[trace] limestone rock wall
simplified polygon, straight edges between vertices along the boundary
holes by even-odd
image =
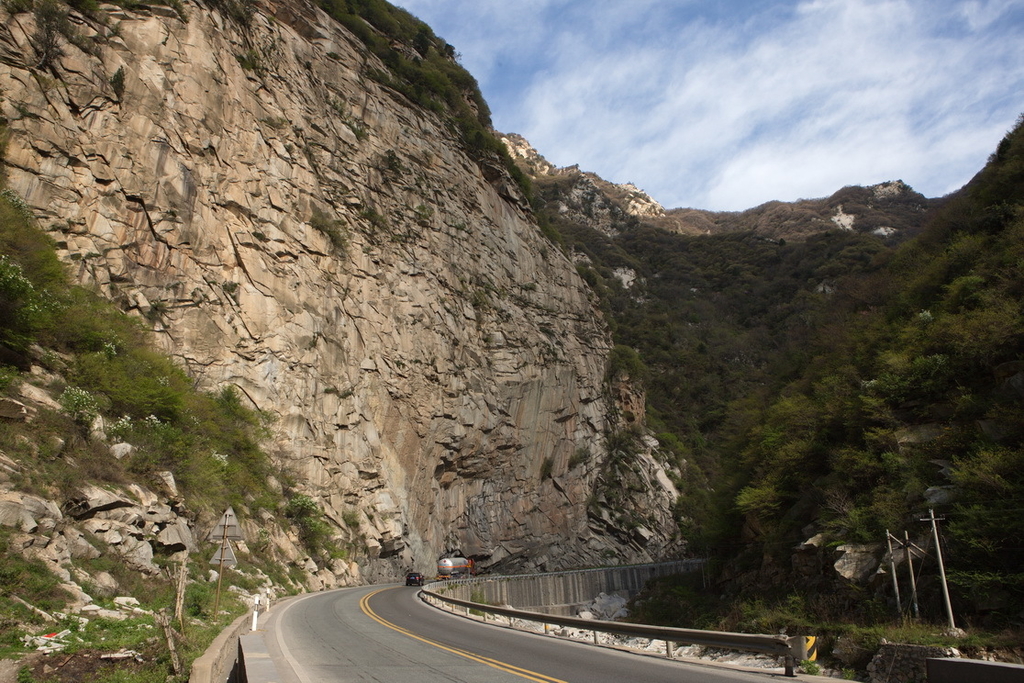
[[[87,52],[66,41],[52,68],[40,69],[30,41],[37,30],[32,13],[0,14],[0,106],[11,133],[6,152],[8,188],[24,199],[57,241],[75,278],[151,322],[156,338],[207,390],[233,384],[259,409],[277,414],[273,451],[340,526],[356,512],[368,545],[367,577],[392,576],[408,567],[429,571],[438,552],[453,546],[493,563],[509,557],[539,557],[552,569],[618,555],[633,562],[647,559],[647,551],[596,535],[587,525],[587,506],[601,458],[570,470],[568,461],[581,446],[601,454],[608,407],[602,383],[609,341],[590,293],[564,255],[541,236],[521,196],[499,166],[474,163],[443,121],[368,78],[368,70],[384,68],[354,37],[318,10],[300,2],[260,5],[248,28],[236,25],[208,7],[185,2],[188,21],[166,7],[101,8],[106,23],[72,13],[71,20]],[[122,69],[123,92],[113,88]]]

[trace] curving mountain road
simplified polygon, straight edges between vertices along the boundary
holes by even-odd
[[[345,681],[373,681],[383,683],[521,683],[525,680],[540,683],[622,683],[628,681],[687,683],[766,682],[779,674],[742,672],[639,655],[473,622],[429,607],[416,598],[417,589],[401,586],[350,588],[308,595],[289,601],[272,610],[264,626],[267,645],[285,683],[329,683]]]

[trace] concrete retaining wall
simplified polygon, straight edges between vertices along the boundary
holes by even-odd
[[[575,616],[577,608],[591,601],[601,593],[620,595],[627,598],[635,596],[651,578],[699,570],[702,565],[702,560],[688,560],[669,563],[583,570],[540,575],[490,578],[484,577],[472,580],[454,582],[449,586],[451,595],[466,600],[482,601],[493,605],[508,605],[518,609],[562,616]]]
[[[922,683],[927,681],[926,662],[929,658],[938,658],[956,656],[950,648],[929,646],[889,643],[883,643],[867,667],[870,683]]]
[[[932,683],[962,683],[968,681],[972,683],[1024,683],[1024,665],[964,659],[927,659],[927,682]]]

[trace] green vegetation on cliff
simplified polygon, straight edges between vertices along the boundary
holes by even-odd
[[[909,530],[915,537],[927,530],[920,521],[929,507],[946,516],[946,559],[959,613],[994,624],[1011,623],[1024,604],[1024,550],[1020,543],[1024,529],[1019,512],[1024,499],[1024,212],[1024,128],[1018,126],[1001,144],[985,170],[936,215],[920,237],[895,250],[856,290],[839,291],[831,310],[832,320],[812,337],[798,372],[764,403],[753,426],[740,436],[736,504],[748,525],[755,525],[768,553],[784,558],[787,543],[798,540],[809,522],[835,542],[883,542],[886,530]],[[932,601],[929,611],[936,616],[941,606]]]
[[[387,71],[373,71],[368,76],[397,91],[413,103],[446,117],[472,157],[478,161],[495,159],[513,176],[528,197],[531,192],[529,179],[514,163],[505,147],[492,131],[490,111],[475,78],[458,63],[455,48],[434,34],[430,27],[406,11],[383,0],[318,0],[320,7],[359,38],[370,51],[385,64]],[[406,49],[396,48],[397,43]]]
[[[154,491],[166,491],[166,472],[171,472],[176,490],[169,498],[177,515],[199,534],[227,507],[233,506],[243,520],[259,514],[287,525],[286,495],[270,482],[276,477],[289,493],[287,473],[277,471],[259,444],[267,432],[267,416],[246,408],[231,387],[212,394],[195,390],[194,383],[171,359],[153,348],[145,320],[125,314],[93,292],[70,284],[51,241],[0,177],[0,397],[7,417],[0,419],[0,484],[19,501],[21,494],[52,503],[67,515],[57,524],[58,533],[77,522],[73,513],[83,485],[123,491],[135,483]],[[154,638],[154,614],[136,614],[122,621],[66,616],[75,600],[52,571],[52,563],[35,557],[41,541],[25,532],[36,526],[8,515],[0,529],[0,654],[6,657],[26,652],[22,636],[70,630],[61,660],[72,664],[44,680],[137,681],[186,680],[189,664],[232,619],[248,609],[244,601],[225,589],[232,585],[256,592],[270,576],[280,591],[296,590],[303,580],[270,548],[269,535],[248,539],[250,552],[239,552],[238,571],[229,570],[219,612],[214,614],[215,597],[205,561],[191,561],[176,648],[183,662],[181,674],[169,676],[173,668],[164,637]],[[117,549],[88,533],[89,554],[73,556],[73,579],[85,588],[100,608],[114,609],[109,588],[91,583],[103,574],[121,595],[137,597],[145,610],[174,612],[179,557],[157,549],[153,562],[159,574],[144,574],[117,555]],[[107,664],[94,657],[74,657],[78,652],[122,649],[137,650],[146,663]],[[313,557],[338,552],[333,540],[324,535],[301,537]],[[135,447],[123,458],[113,456],[110,445],[119,441]],[[34,664],[37,675],[50,664],[44,657]],[[18,680],[37,680],[27,666]],[[22,405],[31,419],[15,414]],[[56,535],[50,545],[60,545],[64,537]],[[55,397],[59,407],[40,397]],[[83,660],[95,665],[83,671]]]
[[[56,481],[69,488],[85,479],[120,483],[130,476],[153,477],[156,471],[171,471],[194,505],[214,507],[249,504],[272,507],[275,503],[266,483],[271,464],[257,444],[264,434],[263,417],[244,408],[230,388],[214,395],[194,391],[193,382],[170,358],[151,349],[141,320],[124,315],[109,302],[82,288],[69,285],[48,236],[38,230],[21,203],[6,192],[0,199],[0,373],[5,390],[12,390],[24,380],[39,381],[25,373],[33,364],[52,372],[58,385],[49,388],[58,394],[64,411],[43,418],[53,435],[76,434],[59,461],[41,461],[39,468],[26,470],[23,486],[42,489]],[[108,436],[137,445],[138,451],[123,465],[92,448],[87,437],[95,418],[104,416]],[[19,453],[14,426],[8,425],[0,436],[0,448]],[[66,466],[70,456],[78,467]],[[37,433],[44,425],[32,426]]]

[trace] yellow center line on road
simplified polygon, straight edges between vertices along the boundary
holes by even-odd
[[[375,613],[369,605],[369,599],[373,596],[386,590],[396,590],[392,587],[378,590],[365,595],[360,601],[360,607],[364,614],[384,626],[402,634],[451,653],[517,676],[540,683],[566,683],[566,681],[548,676],[460,649],[451,647],[423,637],[384,619]]]

